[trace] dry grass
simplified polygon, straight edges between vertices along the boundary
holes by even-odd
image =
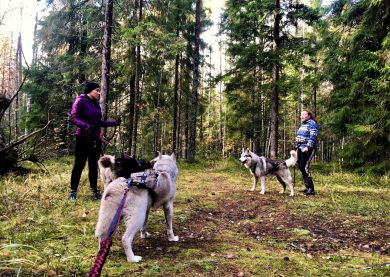
[[[150,214],[151,239],[145,241],[137,237],[134,243],[134,252],[144,257],[140,264],[128,264],[120,242],[123,226],[116,233],[102,276],[309,276],[390,276],[390,181],[388,177],[371,177],[337,172],[333,168],[317,167],[313,169],[318,195],[313,197],[278,195],[279,185],[275,178],[268,178],[266,195],[247,191],[250,187],[250,173],[234,161],[188,163],[180,163],[177,198],[175,204],[174,228],[181,241],[177,243],[167,242],[162,211],[158,210]],[[28,176],[0,176],[0,276],[85,276],[93,263],[97,250],[97,241],[93,238],[99,203],[93,200],[88,187],[86,173],[82,177],[78,202],[72,203],[68,201],[69,183],[72,159],[63,159],[46,163],[49,172],[45,174],[35,168]]]

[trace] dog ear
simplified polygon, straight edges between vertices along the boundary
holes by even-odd
[[[160,160],[162,157],[161,151],[160,153],[158,150],[158,159]]]
[[[245,152],[247,153],[250,153],[249,147],[248,149],[247,147]]]
[[[174,152],[171,154],[171,159],[175,161],[176,161],[176,156]]]

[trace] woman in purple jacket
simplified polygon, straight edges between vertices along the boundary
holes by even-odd
[[[102,150],[101,131],[101,127],[105,127],[116,126],[120,124],[120,119],[103,121],[99,103],[100,95],[100,87],[97,83],[91,82],[87,82],[85,86],[83,94],[79,95],[75,100],[72,106],[71,113],[71,120],[77,127],[75,135],[76,136],[75,155],[75,161],[71,177],[71,186],[70,199],[75,202],[77,198],[77,191],[81,175],[87,160],[89,170],[88,175],[91,189],[95,199],[100,199],[101,195],[97,186],[98,167],[97,162]]]

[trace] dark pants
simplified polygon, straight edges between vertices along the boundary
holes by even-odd
[[[101,141],[92,141],[87,138],[83,136],[76,136],[75,157],[75,161],[71,177],[71,191],[77,191],[81,175],[84,168],[87,160],[88,160],[88,166],[89,170],[88,175],[91,189],[97,189],[98,166],[97,162],[100,156],[102,147]]]
[[[306,152],[302,152],[298,147],[298,166],[301,172],[304,179],[304,180],[311,176],[310,173],[310,163],[315,154],[315,148],[311,148]]]

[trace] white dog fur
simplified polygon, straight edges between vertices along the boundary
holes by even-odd
[[[127,197],[123,211],[123,217],[125,222],[126,228],[125,232],[122,237],[122,243],[127,257],[127,261],[132,262],[140,262],[143,257],[134,255],[132,248],[132,242],[135,235],[138,231],[141,231],[141,238],[146,238],[150,236],[147,230],[147,223],[149,210],[152,206],[152,199],[147,189],[132,187],[128,192]],[[156,198],[152,208],[163,206],[167,228],[168,241],[178,241],[179,237],[174,235],[172,226],[173,208],[173,204],[176,192],[176,179],[178,172],[175,155],[160,155],[155,159],[154,170],[158,172],[156,184],[151,176],[146,180],[147,186],[155,186],[154,190],[156,194]],[[106,235],[115,213],[118,208],[127,187],[127,180],[124,178],[118,178],[109,184],[102,197],[97,224],[96,226],[95,235],[99,240],[100,247],[100,239]]]

